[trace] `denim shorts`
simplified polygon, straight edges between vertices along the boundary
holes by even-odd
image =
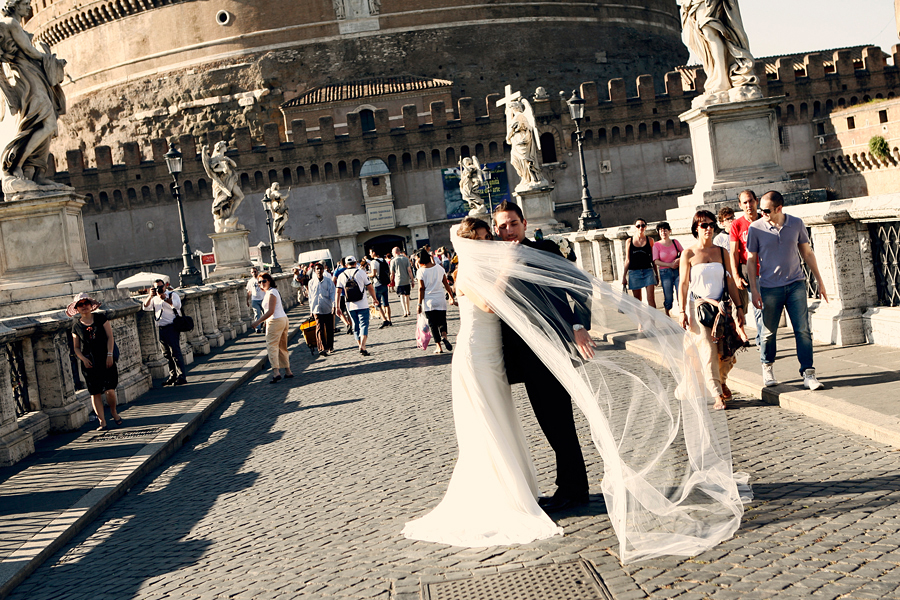
[[[647,269],[635,270],[628,270],[628,290],[638,290],[652,285],[656,285],[656,277],[652,268]]]
[[[382,307],[389,307],[389,288],[385,284],[380,286],[374,286],[375,295]]]

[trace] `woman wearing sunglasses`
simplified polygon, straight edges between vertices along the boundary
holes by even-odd
[[[103,401],[104,394],[113,420],[120,426],[123,421],[117,411],[117,401],[116,388],[118,384],[118,374],[115,358],[115,345],[112,327],[105,314],[96,310],[102,305],[85,293],[79,293],[65,311],[68,317],[74,317],[72,326],[73,346],[74,352],[81,363],[81,368],[85,383],[91,398],[93,409],[101,424],[97,431],[107,431],[107,423]]]
[[[646,236],[647,222],[643,219],[637,219],[634,224],[635,233],[627,240],[625,251],[625,263],[623,269],[622,286],[632,292],[633,296],[638,300],[642,300],[642,290],[647,288],[647,301],[650,307],[656,308],[655,289],[657,278],[653,260],[653,241]]]
[[[294,377],[290,367],[288,348],[288,328],[289,322],[283,307],[282,300],[272,277],[268,272],[258,274],[258,285],[266,293],[262,301],[263,315],[250,325],[255,329],[264,321],[266,322],[266,341],[269,361],[273,372],[273,376],[269,383],[276,383],[282,380],[281,369],[285,369],[285,379]]]
[[[727,376],[736,361],[735,356],[723,357],[719,352],[717,340],[713,338],[713,329],[699,322],[696,307],[705,302],[718,306],[728,292],[736,308],[738,326],[744,326],[744,314],[730,264],[723,249],[713,243],[716,232],[716,217],[711,211],[701,210],[694,215],[691,230],[698,243],[684,250],[681,257],[680,270],[681,274],[679,324],[689,332],[697,347],[707,385],[717,398],[714,408],[718,410],[726,408],[726,401],[731,399],[732,394],[726,383]],[[727,280],[728,290],[723,284]]]

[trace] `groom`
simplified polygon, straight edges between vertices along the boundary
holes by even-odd
[[[575,426],[571,398],[567,391],[537,356],[505,322],[501,322],[504,359],[509,383],[524,383],[530,401],[540,426],[556,455],[557,469],[557,490],[553,496],[539,499],[539,503],[546,512],[559,511],[587,504],[590,498],[586,468]],[[593,357],[593,343],[586,328],[590,326],[590,314],[589,297],[579,297],[570,290],[543,288],[540,295],[551,298],[550,302],[567,323],[554,323],[554,328],[572,338],[582,355],[588,358]],[[494,223],[497,234],[503,241],[518,243],[561,256],[558,245],[548,240],[532,241],[525,237],[527,223],[519,206],[513,202],[503,201],[494,212]],[[572,311],[566,298],[566,292],[575,300],[576,312]]]

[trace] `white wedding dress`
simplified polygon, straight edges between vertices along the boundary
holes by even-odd
[[[459,451],[459,456],[445,495],[441,502],[427,515],[406,524],[402,534],[407,538],[466,547],[481,547],[525,543],[562,534],[562,530],[541,510],[536,501],[538,491],[536,474],[518,415],[514,406],[504,367],[499,317],[482,311],[464,296],[460,296],[459,306],[461,325],[452,362],[452,404]]]

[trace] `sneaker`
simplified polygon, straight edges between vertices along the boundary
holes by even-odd
[[[353,330],[352,328],[348,328],[346,332],[347,335],[351,335],[353,334]]]
[[[187,384],[187,381],[184,375],[182,375],[176,379],[174,383],[174,385],[178,386],[182,385]]]
[[[363,349],[359,351],[362,356],[369,356],[370,354],[367,350]]]
[[[178,378],[176,375],[171,375],[163,384],[163,386],[167,386],[174,385],[176,382]]]
[[[379,328],[380,329],[386,328],[387,327],[391,325],[392,324],[388,321],[383,321]]]
[[[804,380],[804,387],[810,390],[816,390],[821,388],[824,385],[816,379],[815,369],[805,369],[803,376]]]
[[[777,381],[774,374],[774,367],[773,363],[762,364],[763,382],[766,387],[771,387],[779,384]]]
[[[392,321],[386,321],[388,327],[392,326]]]

